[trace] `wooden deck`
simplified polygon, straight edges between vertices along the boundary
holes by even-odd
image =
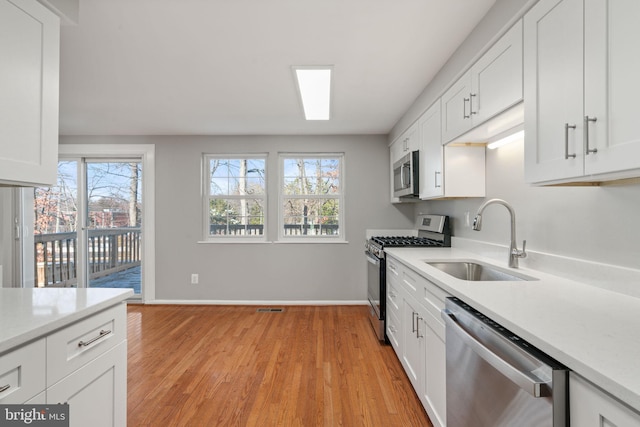
[[[369,325],[365,306],[286,306],[283,312],[258,312],[256,306],[157,306],[129,305],[128,313],[128,426],[355,426],[432,426],[391,347],[380,345]]]

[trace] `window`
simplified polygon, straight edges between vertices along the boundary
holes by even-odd
[[[205,237],[209,240],[223,238],[265,238],[266,184],[266,155],[246,156],[223,156],[205,155],[205,181],[204,185],[205,193]]]
[[[343,221],[344,215],[344,208],[343,154],[282,154],[280,158],[282,180],[280,190],[280,235],[283,240],[299,238],[330,239],[344,239]]]

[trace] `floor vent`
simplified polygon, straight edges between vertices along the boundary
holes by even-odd
[[[258,307],[257,312],[282,312],[285,310],[282,308],[259,308]]]

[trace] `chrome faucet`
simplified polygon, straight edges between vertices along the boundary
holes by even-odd
[[[480,206],[474,219],[472,229],[480,232],[482,223],[482,213],[487,206],[493,204],[500,204],[506,207],[510,214],[511,224],[511,234],[509,252],[509,258],[508,265],[512,268],[518,268],[518,258],[525,258],[527,255],[525,251],[526,244],[526,240],[523,240],[523,247],[521,251],[517,247],[516,240],[515,211],[507,202],[501,199],[491,199],[488,200]]]

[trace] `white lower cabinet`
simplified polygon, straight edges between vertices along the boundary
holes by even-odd
[[[421,324],[423,321],[418,310],[418,305],[408,297],[403,298],[402,338],[403,344],[401,351],[401,361],[410,380],[418,395],[422,389],[423,373],[423,364],[424,353],[423,349],[424,343],[424,339],[423,331],[421,332]]]
[[[0,355],[0,404],[46,404],[69,403],[70,427],[126,427],[127,375],[126,305],[119,304],[86,317],[41,337],[30,343],[18,347]]]
[[[397,290],[397,285],[389,281],[387,284],[387,290],[386,319],[386,328],[387,338],[398,355],[401,346],[400,342],[401,328],[401,305],[402,303],[401,298]]]
[[[444,299],[448,294],[394,258],[387,258],[387,278],[391,280],[387,290],[387,304],[389,315],[387,319],[387,334],[412,384],[434,427],[446,427],[446,356],[444,324],[439,318],[439,312],[444,306]],[[389,335],[391,327],[400,329],[400,333]],[[399,325],[394,324],[399,321]]]
[[[44,337],[40,339],[0,356],[0,404],[20,404],[27,401],[45,390],[46,345]]]
[[[47,402],[53,404],[65,402],[69,404],[69,410],[70,426],[115,427],[126,426],[126,394],[127,384],[126,363],[127,351],[126,340],[121,343],[47,389]]]
[[[640,414],[632,410],[611,396],[602,391],[574,372],[570,372],[570,388],[569,393],[571,426],[584,427],[636,427],[640,426]]]
[[[423,405],[427,411],[434,426],[446,426],[446,352],[444,326],[436,319],[434,319],[428,314],[425,319],[424,377],[424,383],[422,393],[419,395]]]

